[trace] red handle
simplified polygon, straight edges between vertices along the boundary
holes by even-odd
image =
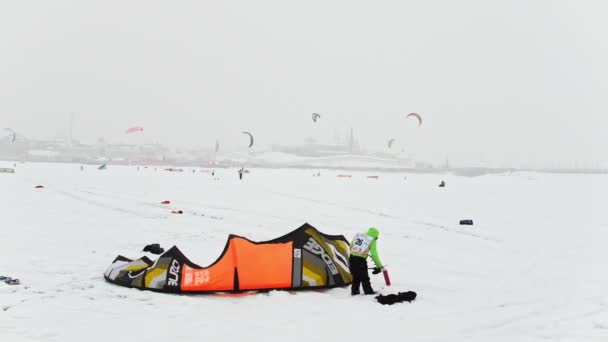
[[[386,285],[389,286],[391,285],[390,279],[388,273],[388,271],[387,270],[383,270],[383,274]]]

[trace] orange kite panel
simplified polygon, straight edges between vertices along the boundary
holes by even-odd
[[[235,247],[240,290],[276,288],[290,288],[292,280],[292,262],[293,242],[266,244],[256,244],[242,238],[236,238],[232,240]]]
[[[210,267],[200,269],[192,268],[185,264],[182,273],[182,277],[181,290],[186,291],[232,291],[234,286],[234,273],[235,265],[233,255],[234,257],[234,248],[231,242],[226,252],[220,260]]]

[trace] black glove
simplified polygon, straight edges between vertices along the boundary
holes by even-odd
[[[377,267],[375,267],[372,272],[373,275],[374,273],[374,275],[379,273],[383,270],[381,268]]]

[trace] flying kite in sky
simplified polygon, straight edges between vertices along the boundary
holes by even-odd
[[[420,127],[422,123],[422,119],[421,116],[417,113],[409,113],[406,117],[406,118],[412,116],[417,118],[419,123],[419,125]]]
[[[9,132],[6,133],[8,133],[6,137],[9,142],[15,142],[16,138],[16,132],[9,128],[5,128],[4,130]]]
[[[128,134],[134,133],[137,132],[142,132],[144,131],[143,127],[136,126],[134,127],[128,128],[125,133]]]
[[[250,140],[249,146],[247,147],[251,148],[254,142],[254,139],[252,134],[248,132],[242,132],[243,134],[247,134],[249,136]]]

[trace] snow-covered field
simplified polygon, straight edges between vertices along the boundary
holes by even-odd
[[[0,282],[0,341],[422,341],[608,341],[608,175],[568,175],[517,173],[471,177],[449,175],[381,173],[378,180],[365,178],[372,172],[322,171],[320,177],[311,177],[319,170],[284,170],[254,169],[239,182],[235,168],[216,170],[216,180],[208,173],[186,168],[182,173],[123,166],[109,166],[105,172],[88,165],[82,173],[78,165],[44,164],[17,164],[16,174],[0,174],[0,274],[20,279],[23,284],[10,286]],[[419,293],[416,302],[383,307],[368,296],[351,297],[346,287],[319,292],[274,292],[240,297],[169,295],[120,287],[103,281],[103,273],[118,254],[136,258],[145,244],[158,243],[167,248],[175,244],[194,262],[206,266],[220,255],[229,232],[259,241],[286,234],[306,221],[325,233],[351,235],[375,225],[380,231],[379,253],[390,270],[393,286],[384,289],[382,276],[372,276],[373,286],[384,293],[411,290]],[[460,219],[474,219],[475,226],[459,226]],[[353,178],[336,178],[339,173],[351,173]],[[172,209],[185,211],[183,215],[170,215]],[[173,201],[169,207],[159,204],[163,200]],[[12,163],[0,162],[0,167],[12,167]],[[436,186],[445,179],[447,188]]]

